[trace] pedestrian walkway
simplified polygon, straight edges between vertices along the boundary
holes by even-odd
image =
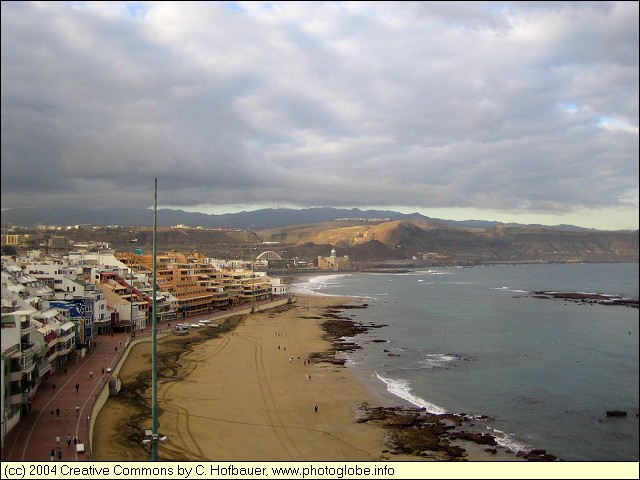
[[[27,462],[51,461],[51,450],[58,452],[57,437],[61,438],[62,460],[66,462],[79,461],[91,461],[89,450],[89,436],[91,416],[96,398],[112,376],[113,370],[124,353],[131,340],[131,332],[100,335],[95,340],[96,346],[90,349],[84,357],[72,360],[51,375],[41,384],[31,400],[31,409],[5,437],[2,453],[2,461]],[[202,319],[220,319],[233,315],[249,313],[252,307],[241,306],[233,310],[192,316],[159,324],[158,332],[171,332],[170,324],[174,325],[182,321],[192,323]],[[67,435],[77,436],[77,443],[84,445],[85,451],[79,452],[73,443],[67,444]],[[145,332],[136,332],[136,339],[151,336],[149,326]],[[274,306],[274,302],[257,302],[256,306],[267,308]],[[283,299],[276,299],[275,304],[282,304]],[[60,416],[56,416],[56,409],[60,409]]]
[[[84,357],[69,361],[41,384],[31,401],[31,409],[10,432],[6,435],[2,455],[2,461],[50,461],[50,454],[52,447],[57,451],[56,437],[63,439],[60,443],[62,449],[63,461],[85,461],[90,460],[85,453],[78,453],[73,444],[67,445],[67,435],[77,435],[78,443],[87,445],[89,422],[95,398],[111,377],[107,369],[113,369],[123,352],[130,339],[130,333],[117,333],[98,336],[95,340],[96,347],[90,349]],[[60,417],[56,417],[56,409],[60,409]],[[94,373],[90,379],[90,372]],[[52,384],[56,385],[55,391]]]

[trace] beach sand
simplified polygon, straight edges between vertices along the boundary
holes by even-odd
[[[185,336],[169,335],[158,339],[158,383],[159,433],[168,437],[159,447],[159,459],[178,461],[425,461],[428,457],[392,452],[385,442],[386,429],[373,422],[361,423],[356,421],[358,404],[376,405],[372,395],[345,366],[318,360],[317,353],[326,352],[332,346],[322,327],[329,307],[354,303],[352,298],[298,295],[294,304],[218,320],[219,326],[193,329]],[[145,429],[151,429],[151,350],[149,341],[134,346],[120,372],[123,387],[119,394],[111,396],[96,418],[92,448],[94,459],[108,461],[149,460],[149,447],[142,445]],[[463,459],[474,461],[517,460],[514,455],[490,454],[472,442],[464,442],[466,452]]]

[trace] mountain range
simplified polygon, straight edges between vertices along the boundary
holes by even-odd
[[[460,221],[431,218],[418,213],[407,214],[386,210],[362,210],[357,208],[347,209],[323,207],[301,209],[271,208],[216,215],[172,209],[157,209],[157,226],[162,227],[181,225],[209,228],[238,228],[256,230],[302,224],[329,222],[338,219],[357,219],[418,220],[463,227],[487,228],[500,224],[500,222],[481,220],[470,220]],[[150,226],[153,222],[153,210],[144,208],[91,210],[87,209],[14,208],[2,211],[2,225],[10,224],[31,227],[41,225],[97,225],[101,226],[118,225],[139,227]],[[568,230],[588,230],[581,227],[569,225],[557,225],[549,228]]]
[[[157,213],[157,245],[159,250],[197,250],[209,257],[246,259],[270,249],[286,257],[312,262],[319,256],[328,256],[332,249],[336,249],[338,256],[348,255],[352,262],[369,267],[396,265],[469,265],[506,262],[638,262],[638,231],[602,231],[567,225],[552,226],[511,224],[481,220],[453,221],[429,218],[420,214],[404,214],[392,211],[324,208],[304,209],[267,209],[231,214],[215,215],[160,209]],[[136,247],[150,251],[152,242],[153,211],[145,209],[123,211],[100,211],[34,212],[20,217],[15,211],[5,211],[2,215],[3,225],[78,225],[73,229],[33,237],[32,246],[45,245],[52,235],[69,237],[70,242],[105,241],[117,250],[129,250],[133,236],[137,239]]]

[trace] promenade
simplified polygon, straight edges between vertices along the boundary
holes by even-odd
[[[51,461],[50,452],[59,448],[55,438],[60,437],[59,445],[62,450],[62,462],[91,461],[89,436],[90,426],[95,401],[113,374],[114,369],[130,344],[131,338],[130,332],[101,335],[95,338],[96,346],[90,349],[84,357],[72,360],[47,378],[40,386],[31,400],[31,409],[5,437],[2,452],[2,461],[29,462]],[[182,318],[158,324],[158,335],[171,333],[171,326],[180,323],[194,323],[202,319],[218,320],[233,315],[251,313],[251,303],[231,310]],[[289,299],[278,299],[271,302],[256,302],[256,308],[263,309],[285,304]],[[73,441],[68,446],[67,435],[76,436],[78,443],[84,444],[85,452],[78,452]],[[150,325],[144,333],[136,332],[136,339],[150,337]],[[79,406],[78,413],[75,406]],[[58,408],[60,413],[56,414]]]

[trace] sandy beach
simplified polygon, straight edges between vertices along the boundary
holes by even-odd
[[[158,340],[158,385],[159,433],[169,438],[159,446],[159,457],[164,460],[183,461],[419,461],[440,459],[437,448],[426,456],[388,447],[388,429],[379,421],[363,421],[359,407],[376,405],[372,395],[340,362],[332,363],[326,353],[333,345],[322,325],[331,316],[329,307],[353,303],[353,298],[298,296],[293,304],[249,314],[231,316],[219,322],[219,326],[192,329],[187,336],[168,335]],[[134,346],[120,372],[123,387],[118,395],[111,396],[97,417],[93,442],[94,460],[149,460],[148,446],[143,446],[144,430],[151,428],[151,350],[148,341]],[[455,444],[463,451],[459,459],[477,461],[520,460],[499,450],[492,454],[473,442],[455,440]]]

